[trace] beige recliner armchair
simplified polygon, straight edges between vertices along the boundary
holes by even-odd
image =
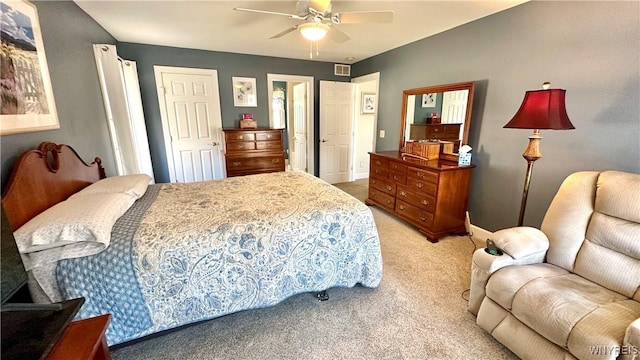
[[[614,171],[598,172],[578,172],[567,177],[554,198],[545,216],[540,230],[530,227],[516,227],[494,232],[492,239],[505,254],[496,257],[479,248],[473,255],[469,311],[477,315],[477,324],[523,359],[640,359],[640,175]]]

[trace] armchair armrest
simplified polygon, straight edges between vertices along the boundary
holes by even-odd
[[[623,342],[624,350],[621,354],[621,359],[628,360],[633,360],[640,359],[640,317],[630,324],[626,331],[625,336]]]
[[[547,237],[543,232],[538,229],[530,227],[515,227],[497,231],[493,234],[492,239],[496,246],[502,250],[504,254],[500,256],[489,255],[483,248],[476,250],[473,256],[471,274],[471,283],[468,310],[476,315],[485,296],[485,286],[491,274],[503,267],[514,265],[523,265],[539,263],[543,262],[549,246],[549,242]]]

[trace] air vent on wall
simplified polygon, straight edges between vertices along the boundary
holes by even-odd
[[[334,67],[334,75],[339,76],[350,76],[350,65],[339,64],[335,64]]]

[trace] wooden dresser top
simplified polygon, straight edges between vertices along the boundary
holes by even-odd
[[[283,131],[284,129],[264,128],[247,128],[243,129],[237,128],[223,128],[223,131],[228,132],[251,132],[270,131]]]
[[[439,159],[429,160],[423,160],[410,156],[402,156],[407,154],[405,153],[398,151],[383,151],[379,152],[368,152],[372,155],[382,156],[388,158],[392,160],[401,161],[415,166],[443,171],[452,170],[462,169],[467,168],[474,168],[476,165],[463,166],[459,166],[456,162],[448,160]]]

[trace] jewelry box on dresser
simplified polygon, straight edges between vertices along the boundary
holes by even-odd
[[[285,153],[283,147],[283,129],[268,129],[264,128],[250,129],[235,129],[223,129],[225,142],[225,164],[228,177],[262,173],[285,171]]]

